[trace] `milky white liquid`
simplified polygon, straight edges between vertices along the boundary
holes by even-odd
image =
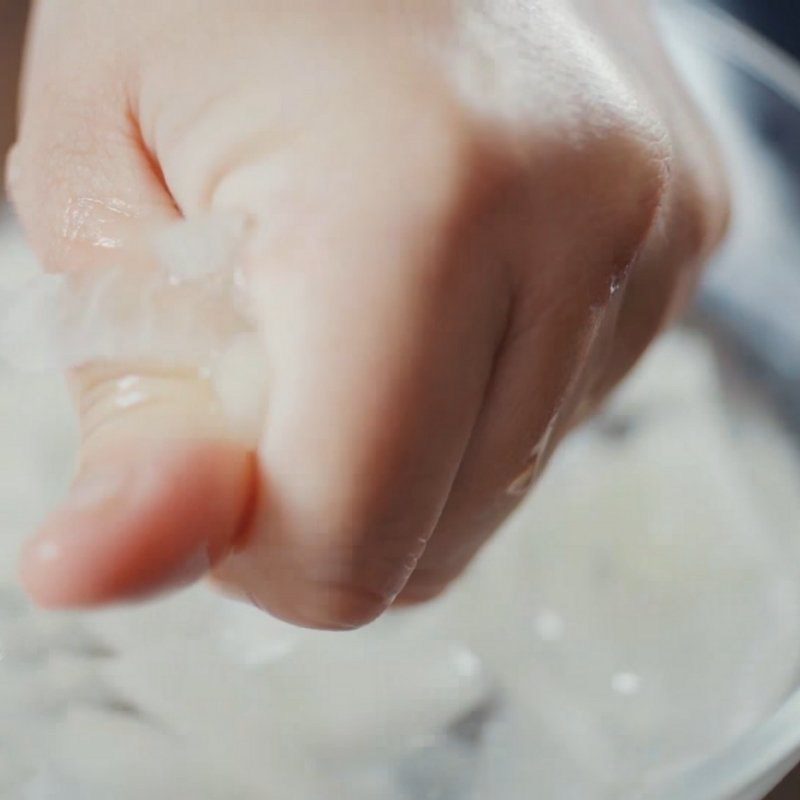
[[[568,443],[529,502],[447,597],[421,610],[392,614],[361,632],[328,634],[295,629],[200,587],[150,605],[78,615],[46,614],[32,610],[17,589],[13,567],[18,543],[64,486],[75,438],[65,394],[54,376],[0,371],[3,536],[0,545],[0,796],[28,800],[171,800],[178,798],[233,800],[631,800],[721,748],[769,714],[794,685],[800,658],[800,511],[796,497],[797,468],[788,444],[765,417],[729,415],[709,345],[691,334],[674,334],[658,345],[603,419]],[[238,337],[253,334],[245,314],[213,346],[234,352],[226,369],[241,377],[257,357]],[[1,240],[9,268],[29,269],[29,257],[8,225]],[[72,351],[57,353],[55,361],[95,357],[77,337]],[[171,351],[204,367],[205,355],[186,351],[175,333]]]

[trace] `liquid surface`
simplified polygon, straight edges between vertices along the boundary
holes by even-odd
[[[90,800],[191,797],[200,800],[320,800],[334,796],[360,800],[631,800],[722,747],[770,713],[794,685],[800,660],[800,508],[796,497],[797,465],[785,439],[766,417],[731,414],[709,345],[685,332],[661,342],[602,419],[568,444],[529,503],[452,592],[431,607],[392,615],[365,630],[350,634],[313,633],[292,628],[200,587],[152,605],[75,616],[44,614],[31,609],[16,587],[14,566],[18,542],[61,492],[68,473],[75,438],[65,393],[55,377],[0,370],[3,474],[0,496],[5,531],[0,546],[0,796],[28,800]],[[29,271],[31,259],[8,224],[0,237],[9,270]],[[250,333],[247,323],[231,339],[230,371],[241,376],[258,356],[237,336]]]

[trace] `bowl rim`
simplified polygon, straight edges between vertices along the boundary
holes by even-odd
[[[664,788],[655,793],[658,800],[727,800],[746,790],[754,791],[763,783],[766,789],[773,777],[775,785],[788,773],[800,757],[800,687],[793,691],[773,713],[755,727],[712,757],[682,772]],[[668,27],[679,25],[678,37],[706,52],[720,57],[777,93],[800,111],[800,63],[766,38],[728,12],[698,0],[670,0],[662,7]]]

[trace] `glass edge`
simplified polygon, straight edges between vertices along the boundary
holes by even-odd
[[[796,755],[800,755],[800,687],[787,696],[779,707],[757,726],[705,762],[678,775],[654,795],[650,800],[724,800],[755,786],[781,765],[789,765]],[[663,4],[658,16],[669,27],[680,28],[680,34],[706,50],[720,55],[782,95],[786,100],[800,109],[800,62],[728,12],[698,0],[671,0]]]
[[[681,34],[699,42],[704,49],[716,51],[720,54],[734,59],[739,66],[780,92],[788,100],[800,109],[800,62],[754,29],[723,9],[698,0],[670,0],[660,6],[662,10],[658,15],[667,25],[677,26],[680,22]]]

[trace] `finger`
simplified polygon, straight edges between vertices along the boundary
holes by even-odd
[[[229,438],[212,392],[196,373],[137,364],[94,365],[77,370],[71,378],[81,416],[82,441],[78,477],[65,503],[51,515],[25,549],[22,568],[23,581],[34,598],[44,605],[63,607],[101,603],[128,598],[188,582],[202,574],[225,550],[238,532],[250,488],[252,465],[247,449]],[[114,92],[104,96],[81,94],[79,84],[75,96],[56,95],[45,86],[38,86],[39,95],[27,103],[20,139],[12,157],[11,186],[17,210],[33,246],[49,270],[73,270],[134,261],[142,255],[137,249],[143,230],[174,221],[179,216],[124,106],[124,97]]]
[[[678,317],[688,306],[700,280],[702,268],[725,234],[729,221],[729,206],[726,200],[723,170],[713,147],[702,148],[704,159],[692,159],[689,165],[674,170],[662,203],[657,225],[643,247],[627,283],[611,355],[604,371],[598,374],[590,395],[598,402],[623,379],[656,336]]]
[[[218,203],[245,203],[248,211],[268,221],[263,241],[251,254],[271,378],[267,420],[259,454],[263,482],[255,523],[245,546],[220,566],[216,575],[271,612],[296,623],[323,628],[349,628],[369,622],[390,604],[415,567],[441,512],[480,408],[504,327],[508,290],[501,270],[488,270],[477,264],[464,232],[472,230],[474,212],[464,198],[477,196],[467,177],[475,174],[470,158],[451,137],[415,124],[413,139],[420,147],[387,156],[384,135],[340,139],[334,152],[298,153],[292,205],[283,197],[279,217],[264,189],[277,167],[274,159],[249,164],[226,181]]]
[[[479,550],[534,486],[564,435],[581,396],[588,366],[612,322],[607,312],[582,308],[571,308],[540,315],[541,328],[511,336],[502,351],[484,406],[445,507],[426,551],[398,600],[402,604],[425,602],[436,597],[461,575]]]
[[[525,225],[517,219],[507,240],[514,242],[511,259],[529,279],[515,312],[485,404],[446,506],[426,551],[400,600],[413,603],[436,597],[461,574],[484,543],[533,487],[560,441],[571,428],[600,365],[607,361],[632,265],[656,219],[664,187],[663,163],[639,143],[624,136],[611,135],[579,155],[569,145],[562,153],[550,151],[548,163],[535,165],[537,175],[527,183],[532,189],[527,197],[514,199],[519,213],[529,217]],[[564,185],[564,173],[591,189],[591,197],[582,196],[578,186]],[[540,186],[552,187],[543,203]]]

